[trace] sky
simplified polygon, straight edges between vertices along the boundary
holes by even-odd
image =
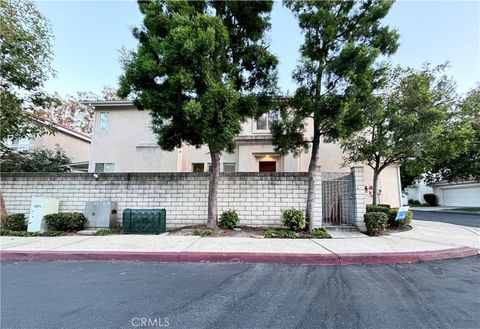
[[[54,56],[53,68],[57,71],[57,77],[49,80],[46,84],[47,92],[58,92],[61,96],[73,95],[78,91],[91,91],[99,94],[104,87],[118,87],[118,78],[122,72],[119,60],[121,48],[134,49],[137,44],[131,33],[132,26],[141,26],[142,16],[135,1],[36,1],[38,8],[51,24],[55,38],[53,42]],[[419,68],[426,62],[436,65],[449,62],[450,66],[447,72],[457,83],[458,93],[465,93],[480,82],[480,1],[397,1],[383,22],[398,30],[400,37],[400,48],[391,58],[392,64]],[[299,61],[298,50],[302,41],[302,36],[296,20],[290,11],[282,6],[281,2],[275,2],[271,18],[272,27],[268,34],[272,52],[279,57],[279,87],[283,92],[294,91],[296,86],[290,75]]]

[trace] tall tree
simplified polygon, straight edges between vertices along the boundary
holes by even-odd
[[[48,108],[56,104],[56,99],[49,96],[43,89],[44,82],[55,73],[51,67],[53,57],[51,43],[53,37],[49,23],[43,15],[37,10],[33,1],[25,0],[0,0],[0,116],[2,128],[0,132],[0,147],[1,151],[5,150],[5,141],[27,137],[31,137],[41,134],[51,132],[48,126],[32,124],[28,112],[37,107]]]
[[[297,17],[304,36],[304,42],[301,47],[301,62],[293,76],[299,85],[289,105],[281,115],[282,119],[272,129],[277,151],[282,153],[306,151],[311,145],[311,158],[308,170],[308,193],[306,209],[306,216],[309,221],[309,229],[313,229],[313,214],[315,195],[315,173],[319,159],[319,147],[321,138],[336,139],[362,127],[362,111],[365,103],[369,102],[371,92],[381,84],[383,68],[375,65],[377,58],[381,55],[389,55],[396,51],[398,35],[386,26],[381,26],[381,21],[387,14],[394,1],[283,1]],[[306,136],[305,122],[307,118],[313,121],[313,136]]]
[[[272,1],[241,2],[237,1],[157,1],[147,2],[139,1],[139,8],[144,16],[143,27],[132,31],[139,42],[139,48],[125,60],[125,72],[120,81],[119,95],[123,97],[131,96],[139,110],[147,109],[151,112],[153,129],[158,138],[158,143],[164,150],[171,150],[185,143],[198,147],[208,145],[212,166],[209,188],[207,227],[217,227],[217,195],[221,152],[233,152],[235,144],[235,137],[241,132],[241,124],[249,117],[258,115],[267,110],[276,80],[275,70],[277,62],[276,57],[269,53],[264,34],[269,27],[269,17],[272,7]]]
[[[369,108],[365,113],[366,129],[356,133],[342,141],[346,163],[365,163],[373,169],[373,204],[377,204],[378,186],[378,177],[385,168],[394,163],[403,164],[414,159],[425,159],[429,156],[432,145],[440,140],[443,131],[456,100],[455,85],[444,73],[445,64],[432,69],[428,65],[419,70],[397,68],[391,69],[388,75],[388,82],[376,96],[376,101],[370,103]],[[447,152],[454,152],[452,144],[448,144],[451,149]]]

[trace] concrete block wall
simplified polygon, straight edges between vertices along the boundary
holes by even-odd
[[[354,209],[354,218],[355,224],[361,231],[365,231],[366,227],[364,221],[364,215],[366,211],[365,194],[365,189],[364,168],[360,166],[356,166],[351,168],[351,172],[353,177],[353,187]]]
[[[97,181],[91,173],[2,173],[0,187],[8,213],[29,213],[31,198],[35,196],[54,197],[60,200],[59,212],[83,212],[86,201],[117,201],[119,209],[119,222],[124,208],[165,208],[167,212],[167,229],[191,225],[204,224],[207,216],[208,182],[209,173],[100,173]],[[307,173],[222,173],[219,185],[219,212],[233,208],[239,212],[241,225],[262,226],[281,226],[280,215],[282,209],[291,207],[305,209],[307,190]],[[316,212],[321,220],[321,191],[318,195]]]

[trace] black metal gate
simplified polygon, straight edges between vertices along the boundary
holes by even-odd
[[[350,173],[340,172],[322,172],[322,211],[323,225],[353,225],[354,204],[353,191],[353,178]]]

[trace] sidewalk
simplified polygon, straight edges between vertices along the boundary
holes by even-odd
[[[405,232],[376,237],[333,239],[267,239],[219,237],[215,238],[203,238],[194,236],[142,235],[80,236],[45,237],[0,237],[0,260],[114,260],[176,262],[236,262],[259,263],[284,263],[330,265],[410,263],[432,260],[464,257],[478,254],[480,247],[480,230],[472,228],[442,223],[414,221],[412,230]]]

